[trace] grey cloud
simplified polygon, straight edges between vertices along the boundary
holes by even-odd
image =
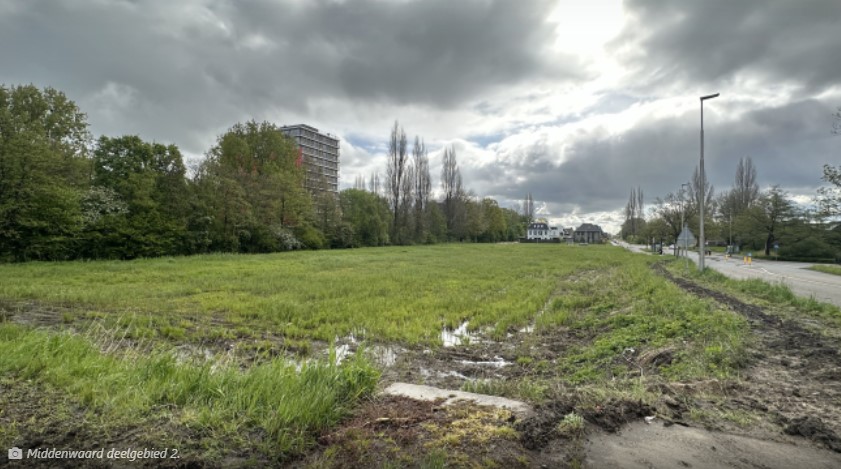
[[[620,136],[606,136],[596,131],[585,133],[566,143],[567,151],[562,164],[559,150],[539,141],[521,150],[528,156],[525,160],[499,161],[497,165],[465,170],[465,184],[481,194],[494,194],[503,199],[518,200],[531,191],[537,200],[549,202],[554,216],[565,216],[574,211],[607,212],[623,207],[632,187],[641,186],[649,204],[656,197],[679,189],[681,183],[689,180],[699,161],[699,138],[696,113],[689,113],[675,118],[644,121]],[[711,114],[707,123],[705,158],[707,176],[718,192],[730,189],[739,157],[751,157],[757,167],[759,183],[764,186],[776,184],[793,191],[813,191],[819,186],[822,164],[837,159],[841,138],[830,135],[830,114],[833,108],[830,104],[814,100],[806,100],[777,107],[762,108],[739,117],[736,122],[726,120],[726,116]]]
[[[714,0],[677,2],[664,0],[629,0],[624,5],[632,17],[612,46],[637,73],[638,82],[650,88],[686,83],[722,84],[746,77],[761,80],[765,83],[793,83],[802,86],[805,91],[815,93],[837,84],[841,71],[841,61],[835,59],[841,46],[841,2],[835,0],[809,0],[801,1],[779,0]]]
[[[61,89],[82,105],[110,85],[135,90],[135,108],[103,118],[96,109],[87,109],[96,130],[109,133],[137,133],[175,142],[196,153],[209,147],[208,136],[240,120],[291,114],[306,116],[312,99],[334,98],[348,105],[364,106],[371,101],[429,106],[444,110],[454,108],[492,88],[541,79],[565,80],[581,78],[579,64],[570,58],[546,56],[546,47],[552,43],[553,26],[543,20],[553,5],[549,0],[514,2],[499,0],[448,1],[434,0],[393,2],[380,0],[283,2],[210,0],[190,2],[12,2],[0,20],[0,43],[15,45],[0,50],[0,81],[10,84],[33,82]]]

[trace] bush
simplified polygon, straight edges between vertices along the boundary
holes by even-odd
[[[273,233],[277,240],[279,248],[284,251],[296,250],[303,248],[303,243],[295,237],[293,233],[282,227],[276,226],[272,228]]]
[[[792,260],[796,259],[809,260],[832,260],[837,258],[837,254],[833,247],[821,240],[813,238],[808,238],[790,245],[781,247],[779,251],[779,257]]]
[[[321,232],[315,228],[309,225],[303,225],[295,229],[295,234],[298,240],[308,249],[322,249],[325,245],[326,240]]]

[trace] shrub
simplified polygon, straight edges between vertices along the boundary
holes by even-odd
[[[835,251],[830,245],[823,241],[815,238],[808,238],[787,246],[780,247],[779,255],[784,258],[795,259],[835,259],[837,255]]]

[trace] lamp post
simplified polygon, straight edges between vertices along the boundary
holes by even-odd
[[[683,220],[684,215],[686,212],[686,206],[683,202],[683,187],[689,187],[689,182],[685,182],[680,185],[680,233],[683,234],[686,228],[686,224]],[[680,239],[678,239],[677,242],[677,247],[678,257],[680,257]],[[684,252],[683,255],[689,257],[689,253]],[[684,251],[686,248],[686,243],[684,240]],[[678,238],[680,237],[678,234]]]
[[[699,245],[699,270],[703,272],[705,265],[705,250],[704,221],[705,189],[704,151],[703,107],[704,101],[718,97],[719,93],[709,95],[700,97],[701,113],[700,148],[700,192],[699,196],[700,214]]]

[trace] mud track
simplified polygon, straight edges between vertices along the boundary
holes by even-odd
[[[769,314],[756,305],[748,304],[728,294],[706,288],[686,279],[674,276],[658,263],[652,269],[683,289],[699,297],[712,299],[748,319],[756,339],[751,351],[750,361],[735,389],[729,393],[724,405],[729,409],[766,413],[771,423],[781,427],[785,434],[809,439],[820,445],[837,452],[841,452],[841,390],[840,344],[836,340],[807,329],[795,320],[784,320]]]

